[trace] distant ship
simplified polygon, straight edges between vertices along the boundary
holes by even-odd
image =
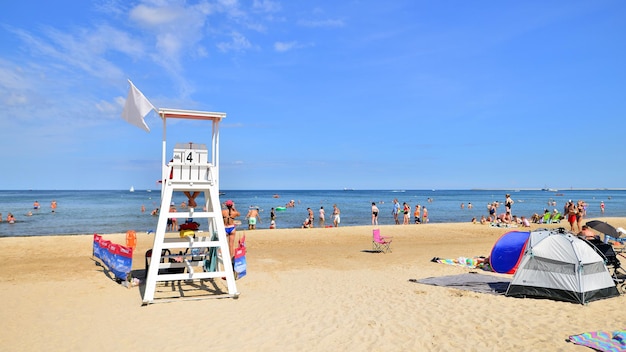
[[[131,186],[129,191],[132,192],[134,192],[134,186]]]
[[[550,192],[555,192],[559,191],[557,189],[549,188],[543,188],[540,190]]]
[[[354,189],[352,188],[345,188],[342,190],[347,191],[354,191]]]

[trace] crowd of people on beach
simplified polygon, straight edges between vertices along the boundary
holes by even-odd
[[[487,216],[482,215],[480,219],[472,218],[472,223],[488,224],[495,226],[509,227],[510,226],[530,227],[530,223],[539,224],[544,224],[559,223],[565,219],[569,224],[569,229],[572,233],[583,234],[586,228],[583,224],[583,219],[585,219],[588,205],[584,200],[579,200],[575,202],[570,199],[565,204],[563,208],[563,212],[559,212],[555,207],[551,212],[549,208],[544,209],[542,214],[534,213],[529,219],[524,216],[519,217],[512,214],[511,208],[514,203],[509,194],[505,194],[505,211],[498,214],[498,209],[500,206],[500,202],[496,201],[487,204]],[[556,206],[556,201],[550,200],[547,206]],[[604,202],[601,202],[601,212],[604,213]],[[462,209],[465,206],[461,204]]]
[[[395,224],[400,224],[407,225],[411,223],[411,215],[413,215],[413,224],[424,224],[429,222],[429,215],[427,207],[420,204],[416,204],[413,212],[411,207],[406,201],[401,205],[397,198],[393,200],[392,214]],[[378,224],[376,214],[376,219],[372,218],[372,225]],[[427,202],[433,202],[429,197]],[[376,204],[372,203],[374,208]]]
[[[512,213],[512,205],[515,203],[510,194],[506,194],[504,202],[504,212],[499,213],[498,210],[502,204],[499,201],[495,201],[487,204],[487,216],[482,215],[479,221],[474,217],[471,221],[472,223],[489,224],[493,226],[504,227],[517,226],[526,227],[530,227],[531,221],[524,216],[519,217]],[[463,208],[465,204],[461,203],[461,208]],[[470,207],[472,203],[468,203],[468,207]]]

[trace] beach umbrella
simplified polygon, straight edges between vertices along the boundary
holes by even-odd
[[[601,221],[597,220],[587,221],[586,225],[591,228],[604,234],[615,238],[619,238],[620,237],[620,233],[618,232],[616,228],[606,222]]]

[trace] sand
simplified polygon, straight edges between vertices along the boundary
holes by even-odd
[[[508,351],[586,351],[584,347],[565,342],[568,336],[588,331],[623,329],[626,295],[582,305],[549,300],[521,299],[418,284],[408,280],[470,272],[467,268],[430,262],[433,257],[450,258],[488,255],[495,241],[508,230],[470,223],[381,226],[381,234],[393,237],[392,253],[371,253],[371,226],[346,227],[323,229],[298,229],[237,231],[247,237],[248,275],[237,281],[239,299],[211,299],[142,305],[142,287],[125,288],[110,278],[91,256],[92,236],[0,238],[0,300],[2,304],[3,327],[0,331],[0,349],[10,351],[23,350],[160,351],[209,349],[219,351]],[[140,232],[133,262],[134,273],[140,276],[144,267],[144,252],[152,246],[153,236]],[[626,227],[626,218],[606,219],[611,225]],[[124,243],[124,234],[104,235],[116,243]],[[225,288],[222,280],[215,280],[217,285]]]

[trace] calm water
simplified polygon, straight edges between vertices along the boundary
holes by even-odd
[[[326,225],[330,224],[333,204],[337,204],[341,211],[341,226],[367,225],[371,223],[370,207],[372,202],[376,202],[380,210],[379,225],[393,224],[392,209],[393,199],[397,198],[400,203],[407,202],[413,210],[416,203],[428,207],[430,223],[453,222],[469,222],[472,218],[487,214],[486,204],[495,201],[504,202],[506,192],[510,193],[515,202],[512,208],[514,215],[530,217],[534,212],[541,213],[546,208],[562,210],[564,204],[568,199],[585,200],[588,204],[588,218],[600,217],[600,202],[604,200],[606,208],[605,217],[626,217],[626,190],[571,190],[559,191],[560,196],[553,192],[522,190],[518,191],[496,190],[410,190],[402,191],[380,190],[357,190],[249,191],[225,191],[220,200],[232,199],[243,216],[239,218],[246,224],[244,217],[250,206],[259,206],[262,219],[257,228],[267,228],[269,224],[270,208],[284,205],[293,198],[297,206],[277,213],[277,228],[299,228],[307,215],[307,207],[313,208],[318,227],[318,210],[322,205],[326,211]],[[0,191],[0,211],[4,221],[10,211],[18,220],[16,224],[0,223],[0,237],[15,236],[33,236],[57,234],[101,234],[125,232],[131,229],[141,232],[154,231],[158,218],[150,215],[151,210],[160,206],[160,193],[157,189],[149,193],[145,190],[127,191]],[[187,198],[181,193],[174,193],[174,200],[177,206]],[[58,207],[55,213],[51,213],[50,204],[51,200],[57,200]],[[42,207],[35,211],[32,205],[36,199]],[[547,205],[552,200],[557,202],[556,207]],[[473,209],[467,208],[467,203],[472,203]],[[463,210],[460,206],[461,202],[466,205]],[[147,209],[141,213],[142,204]],[[281,198],[272,198],[277,193]],[[27,216],[27,212],[32,212],[32,216]],[[503,204],[498,211],[503,211]]]

